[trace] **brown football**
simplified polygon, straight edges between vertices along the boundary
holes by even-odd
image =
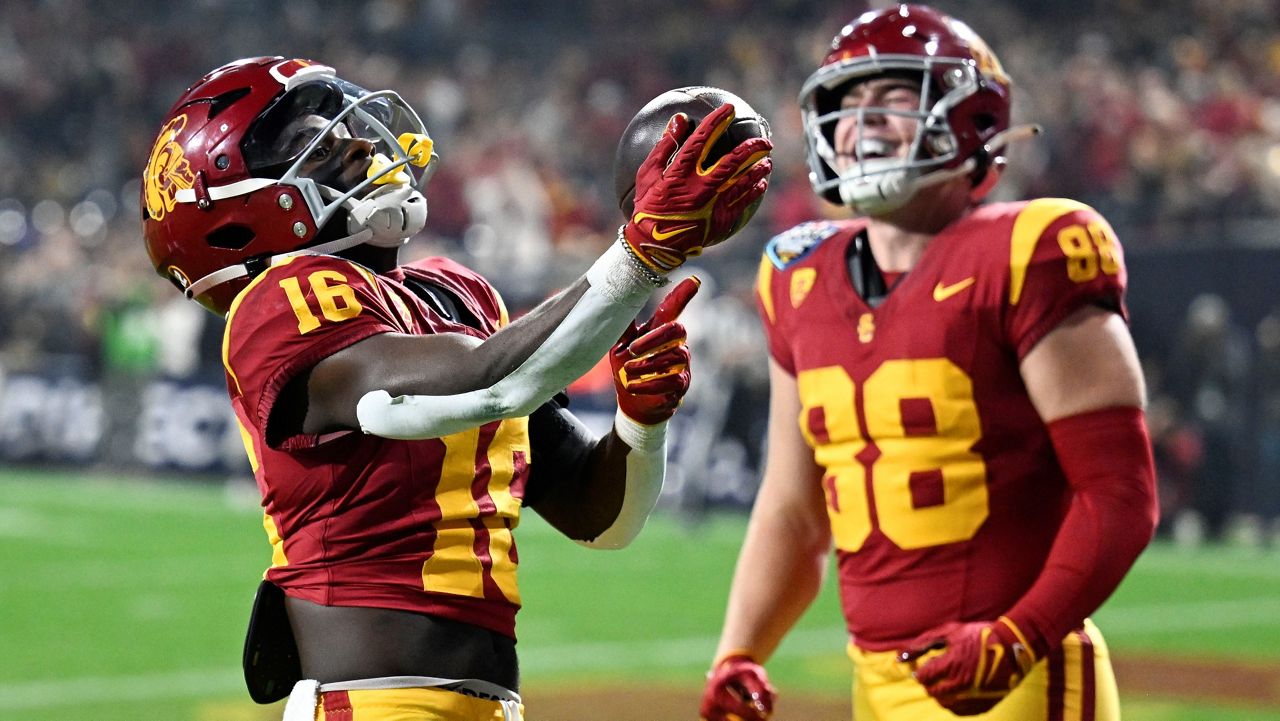
[[[708,155],[708,160],[718,159],[742,141],[754,137],[771,137],[768,122],[740,97],[723,89],[707,86],[690,86],[667,91],[648,102],[631,120],[623,133],[617,148],[614,164],[615,189],[620,207],[626,219],[632,216],[637,171],[662,134],[671,117],[677,113],[684,112],[695,126],[713,110],[726,103],[732,103],[735,108],[735,119],[726,132],[716,141]]]

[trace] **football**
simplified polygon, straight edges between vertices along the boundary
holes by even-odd
[[[620,208],[628,220],[632,215],[637,171],[659,139],[671,117],[681,111],[688,116],[694,127],[713,110],[726,103],[732,103],[735,109],[735,119],[726,132],[713,144],[707,160],[717,160],[745,139],[756,137],[771,137],[768,122],[740,97],[723,89],[707,86],[690,86],[664,92],[647,103],[632,119],[623,132],[615,155],[614,168],[615,189]],[[744,217],[743,224],[758,205],[758,200]]]

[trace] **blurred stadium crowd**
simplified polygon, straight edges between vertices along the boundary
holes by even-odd
[[[241,56],[271,54],[317,58],[367,88],[395,88],[423,114],[443,161],[427,192],[431,218],[411,252],[448,254],[489,276],[517,313],[574,277],[610,242],[621,218],[613,196],[612,159],[616,140],[635,110],[661,91],[682,85],[713,84],[741,94],[772,122],[777,146],[771,191],[753,225],[699,269],[710,281],[690,320],[698,366],[684,467],[724,469],[676,481],[684,503],[749,498],[763,412],[764,352],[755,330],[751,295],[759,249],[769,236],[802,220],[840,212],[820,204],[808,188],[795,96],[836,30],[864,6],[806,0],[654,0],[643,2],[444,0],[351,2],[207,0],[162,4],[133,0],[8,0],[0,6],[0,422],[0,459],[88,459],[109,464],[166,457],[127,432],[131,449],[120,450],[113,428],[140,396],[183,392],[183,379],[210,383],[209,407],[218,408],[220,324],[152,275],[138,233],[138,178],[167,104],[204,71]],[[1047,133],[1014,149],[1000,199],[1061,194],[1091,203],[1114,223],[1133,260],[1206,248],[1250,247],[1280,272],[1280,5],[1268,0],[1212,0],[959,3],[934,3],[967,18],[994,48],[1017,84],[1015,122],[1039,122]],[[1134,327],[1152,380],[1152,424],[1161,458],[1167,531],[1189,540],[1221,534],[1280,542],[1280,273],[1264,272],[1271,285],[1246,291],[1271,297],[1242,315],[1231,305],[1242,289],[1215,288],[1194,298],[1172,292],[1159,333]],[[31,435],[75,435],[90,417],[107,430],[84,437],[94,454],[63,454],[30,440]],[[15,396],[16,380],[34,377],[54,403]],[[49,404],[74,420],[57,430],[39,414]],[[1162,293],[1157,277],[1143,282],[1147,293]]]

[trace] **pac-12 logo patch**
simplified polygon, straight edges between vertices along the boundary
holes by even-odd
[[[194,186],[195,177],[180,145],[174,139],[186,126],[188,119],[186,113],[169,120],[161,130],[153,146],[144,175],[144,194],[148,216],[153,220],[160,220],[176,206],[176,195],[179,190],[190,189]]]
[[[765,253],[776,269],[781,270],[803,257],[824,240],[838,233],[839,227],[835,223],[825,222],[808,222],[800,224],[774,237],[766,246]]]

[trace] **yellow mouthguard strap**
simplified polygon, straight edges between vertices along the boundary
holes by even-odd
[[[410,159],[411,164],[418,167],[426,167],[430,162],[433,150],[433,142],[431,138],[424,134],[405,132],[398,137],[398,143]]]

